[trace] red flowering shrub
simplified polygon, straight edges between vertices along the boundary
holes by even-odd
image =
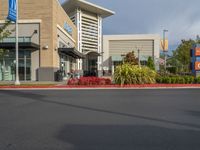
[[[107,85],[111,85],[112,83],[113,82],[109,79],[105,79],[105,84]]]
[[[79,81],[77,78],[73,78],[68,81],[68,85],[78,85]]]
[[[74,78],[69,80],[68,83],[68,85],[111,85],[112,83],[110,79],[101,78],[95,77],[82,77],[79,79],[74,79]]]

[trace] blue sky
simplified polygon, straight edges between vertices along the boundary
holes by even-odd
[[[162,35],[162,29],[167,29],[170,31],[167,35],[169,39],[170,48],[171,50],[175,49],[178,44],[180,43],[181,39],[185,39],[194,38],[200,33],[200,10],[199,8],[200,4],[200,0],[141,0],[87,0],[93,3],[103,6],[116,12],[116,14],[104,20],[103,29],[103,34],[152,34],[156,33]]]

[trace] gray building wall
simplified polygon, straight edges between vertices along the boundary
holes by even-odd
[[[131,51],[134,51],[136,56],[138,52],[138,48],[139,49],[141,50],[140,55],[143,56],[153,56],[154,46],[154,41],[152,40],[115,40],[117,41],[111,40],[109,43],[109,56],[113,56],[117,55],[117,56],[122,54],[126,54]]]
[[[102,65],[104,70],[107,71],[112,70],[113,60],[114,59],[118,60],[122,60],[122,55],[126,55],[129,52],[134,51],[136,58],[138,55],[138,48],[140,52],[140,59],[143,60],[147,60],[149,56],[153,57],[155,61],[157,68],[157,70],[159,65],[156,62],[160,56],[160,36],[155,34],[145,34],[143,35],[104,35],[103,38],[103,65]]]

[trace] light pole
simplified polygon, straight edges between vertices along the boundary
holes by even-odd
[[[18,0],[16,0],[16,76],[15,85],[20,85],[19,76],[19,70],[18,55],[19,55],[18,52],[19,54],[18,49],[19,45],[18,44],[18,19],[19,13],[18,15],[19,12],[18,7],[19,9],[18,4]]]
[[[164,29],[163,32],[163,50],[165,58],[165,66],[164,64],[165,72],[166,73],[167,57],[167,52],[168,52],[166,48],[165,50],[166,46],[166,43],[165,38],[166,40],[165,35],[166,37],[166,32],[168,32],[168,30]]]
[[[101,55],[101,66],[102,76],[106,75],[105,74],[104,67],[104,62],[103,58],[104,52],[102,50]]]
[[[140,60],[140,49],[138,49],[138,63],[139,69],[141,67]]]

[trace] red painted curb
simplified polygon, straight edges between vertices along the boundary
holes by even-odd
[[[81,86],[76,85],[72,86],[74,85],[58,86],[13,86],[15,85],[7,86],[0,86],[0,89],[17,89],[21,88],[28,89],[38,89],[36,88],[41,89],[41,88],[48,89],[46,88],[50,89],[57,88],[64,89],[64,88],[68,89],[73,88],[78,88],[76,89],[81,88],[177,88],[192,87],[190,88],[195,87],[199,87],[200,89],[200,84],[143,84],[139,85],[121,85],[123,86],[117,85],[95,85],[87,86],[79,85]]]

